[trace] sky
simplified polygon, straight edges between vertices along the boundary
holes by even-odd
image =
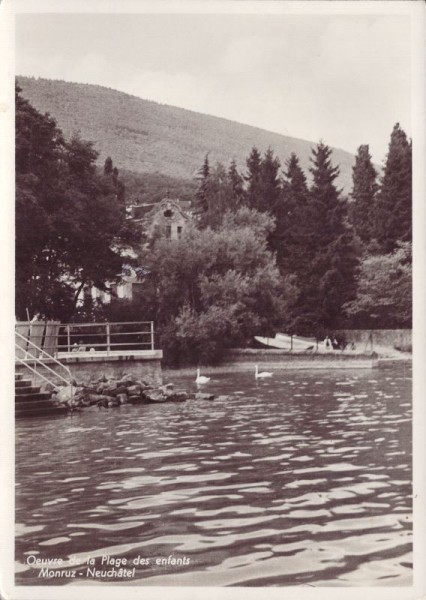
[[[380,165],[384,160],[393,126],[397,122],[411,136],[411,94],[410,17],[402,15],[380,15],[237,14],[32,14],[18,15],[16,23],[16,74],[102,85],[147,99],[233,120],[283,134],[316,142],[321,139],[328,144],[355,153],[360,144],[369,144],[374,161]]]

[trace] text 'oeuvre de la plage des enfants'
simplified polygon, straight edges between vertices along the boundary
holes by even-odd
[[[131,559],[124,557],[115,557],[108,555],[103,555],[99,557],[89,557],[82,559],[76,556],[71,556],[69,560],[65,560],[61,558],[51,558],[45,559],[39,558],[34,555],[29,555],[26,560],[28,566],[39,569],[38,577],[43,578],[67,578],[71,579],[81,577],[117,579],[133,579],[136,575],[136,567],[143,567],[151,566],[160,567],[180,567],[190,565],[191,559],[185,556],[179,557],[172,555],[165,557],[143,557],[139,555]],[[85,570],[81,569],[85,566]]]

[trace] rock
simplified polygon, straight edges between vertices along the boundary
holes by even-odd
[[[126,398],[128,398],[128,402],[132,404],[138,404],[142,403],[144,399],[139,395],[130,395]]]
[[[215,398],[216,397],[212,394],[210,394],[199,392],[198,391],[195,395],[195,399],[198,400],[214,400]]]
[[[127,393],[130,395],[140,395],[142,390],[141,386],[138,384],[134,385],[132,385],[127,388]]]
[[[128,398],[127,394],[123,393],[116,395],[116,398],[120,405],[125,404],[128,402]]]
[[[188,394],[183,390],[176,390],[178,391],[172,392],[170,396],[168,396],[168,400],[174,402],[183,402],[187,400],[188,398]]]
[[[109,392],[109,394],[116,397],[119,395],[123,395],[121,394],[127,395],[128,391],[129,387],[128,389],[126,386],[119,386]]]
[[[109,401],[113,400],[113,398],[109,396],[101,394],[88,394],[86,397],[86,402],[88,402],[92,405],[93,404],[102,404],[107,405]]]
[[[154,389],[150,390],[144,391],[144,397],[150,402],[164,402],[168,399],[167,398],[160,389]]]
[[[56,400],[61,403],[65,403],[71,400],[73,397],[77,388],[73,386],[65,386],[60,388],[56,394]]]
[[[230,396],[225,395],[221,395],[217,397],[216,400],[221,401],[228,401],[230,398]]]

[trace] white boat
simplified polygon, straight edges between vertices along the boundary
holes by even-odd
[[[288,344],[293,350],[312,350],[316,349],[317,342],[316,338],[311,338],[293,335],[293,336],[286,334],[277,333],[275,337],[276,340],[282,343]]]
[[[293,340],[290,335],[282,334],[276,334],[274,338],[255,336],[255,340],[269,347],[273,348],[298,351],[316,350],[316,338],[305,338],[298,336],[293,336]]]
[[[280,340],[275,337],[275,338],[264,337],[258,336],[254,336],[254,339],[262,344],[272,348],[290,350],[290,344],[286,342]]]

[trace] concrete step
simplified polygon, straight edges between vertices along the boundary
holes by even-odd
[[[40,386],[34,386],[30,380],[19,379],[14,381],[18,384],[15,390],[15,418],[43,416],[63,415],[69,413],[69,407],[55,404],[52,399],[52,393],[48,391],[40,391]],[[25,383],[25,385],[19,385],[19,384]]]
[[[43,392],[40,392],[40,386],[29,386],[31,387],[20,388],[15,390],[15,397],[24,397],[22,398],[29,397]],[[50,395],[50,392],[47,393]]]
[[[51,400],[51,392],[38,392],[31,393],[27,394],[15,394],[15,402],[22,404],[29,403],[33,404],[35,402],[43,400]]]
[[[28,407],[24,409],[18,408],[15,409],[15,418],[34,417],[39,417],[61,415],[66,415],[69,411],[67,407],[61,406],[56,406],[52,404],[50,406],[44,407],[40,407],[36,408]]]
[[[25,392],[25,390],[36,386],[33,386],[33,382],[29,379],[22,379],[19,381],[15,381],[15,390]]]

